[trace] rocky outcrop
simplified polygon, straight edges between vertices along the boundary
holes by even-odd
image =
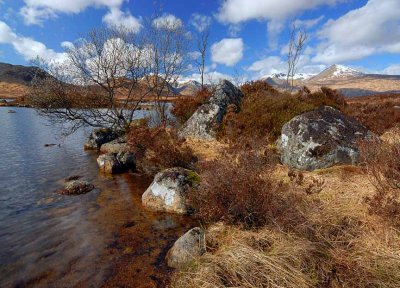
[[[97,158],[97,162],[101,171],[105,173],[115,174],[116,173],[120,173],[135,169],[135,159],[134,155],[128,152],[123,151],[116,153],[109,153],[101,155]]]
[[[197,174],[195,172],[182,168],[170,168],[158,173],[155,177],[152,183],[142,196],[142,204],[149,209],[156,211],[172,212],[174,213],[185,214],[190,212],[190,207],[187,203],[187,194],[190,187],[197,184],[195,183],[199,181]]]
[[[214,93],[206,103],[199,107],[196,111],[181,128],[178,134],[182,138],[190,138],[211,141],[216,138],[216,129],[222,122],[223,118],[227,111],[228,106],[232,104],[238,106],[239,106],[243,95],[240,90],[227,80],[223,80],[217,87]]]
[[[127,152],[130,150],[126,141],[126,137],[122,136],[110,142],[101,145],[100,150],[101,153],[110,153]]]
[[[84,144],[84,149],[89,150],[98,150],[104,144],[114,140],[120,136],[120,133],[117,132],[110,129],[107,129],[103,128],[101,129],[97,129],[92,132]]]
[[[65,195],[78,195],[85,194],[93,190],[94,189],[94,185],[86,181],[80,180],[73,180],[71,181],[67,181],[65,185],[64,189],[59,190],[59,193]]]
[[[317,169],[326,168],[338,164],[356,164],[359,157],[359,149],[358,145],[360,140],[366,140],[375,138],[374,134],[368,130],[356,120],[345,115],[338,110],[329,106],[325,106],[320,108],[295,117],[283,126],[281,138],[278,141],[278,149],[280,150],[282,163],[294,168],[311,171]]]
[[[187,232],[176,241],[173,246],[169,251],[167,255],[167,262],[168,266],[172,268],[181,269],[188,265],[194,260],[202,255],[206,252],[205,235],[204,230],[198,227],[195,227]]]

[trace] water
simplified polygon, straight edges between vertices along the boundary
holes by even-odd
[[[126,287],[163,287],[168,279],[168,271],[164,263],[164,255],[175,239],[191,226],[191,221],[183,217],[148,212],[141,205],[141,195],[148,186],[151,180],[131,173],[122,175],[110,176],[99,174],[96,162],[96,153],[83,151],[83,142],[90,130],[81,129],[67,138],[58,137],[61,127],[48,126],[46,120],[36,114],[34,110],[27,108],[14,108],[15,114],[7,113],[8,108],[0,108],[0,287],[114,287],[118,285]],[[62,196],[54,192],[62,187],[63,179],[73,175],[80,175],[95,185],[96,189],[88,194],[79,196]],[[57,144],[48,148],[44,144]]]

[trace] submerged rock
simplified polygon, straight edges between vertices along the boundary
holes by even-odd
[[[329,106],[325,106],[295,117],[283,126],[281,137],[278,141],[278,148],[281,153],[281,162],[284,164],[294,168],[311,171],[317,169],[326,168],[338,164],[357,164],[359,157],[359,140],[370,140],[375,138],[374,134],[353,118],[347,116],[338,110]]]
[[[116,173],[120,173],[135,169],[135,159],[134,155],[128,152],[123,151],[116,153],[109,153],[101,155],[97,158],[97,162],[101,171],[107,173],[113,174]]]
[[[99,150],[102,145],[111,141],[112,141],[120,136],[120,133],[117,132],[110,129],[100,128],[102,129],[97,129],[92,132],[84,144],[84,149],[89,150]]]
[[[142,204],[149,209],[156,211],[172,212],[174,213],[185,214],[190,212],[190,207],[187,202],[187,194],[190,187],[196,184],[198,176],[195,172],[182,168],[170,168],[158,173],[155,177],[152,183],[142,196]]]
[[[216,139],[216,130],[221,123],[229,105],[233,104],[234,105],[239,106],[243,95],[240,90],[227,80],[223,80],[217,87],[214,93],[206,103],[199,107],[196,111],[181,128],[178,133],[181,138],[190,138],[211,141]]]
[[[63,195],[78,195],[85,194],[93,190],[94,189],[94,185],[93,185],[89,182],[81,180],[71,180],[73,181],[68,181],[65,185],[64,189],[59,190],[59,193]]]
[[[202,255],[206,252],[205,235],[204,230],[198,227],[195,227],[187,232],[176,241],[173,246],[169,251],[166,258],[167,260],[167,265],[172,268],[180,269],[183,268],[189,264],[194,260]]]

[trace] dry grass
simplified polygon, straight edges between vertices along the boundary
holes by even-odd
[[[20,98],[26,96],[28,93],[28,87],[24,85],[20,84],[4,82],[0,82],[0,98]]]
[[[324,181],[323,189],[317,193],[306,196],[311,206],[305,215],[306,219],[292,234],[284,233],[281,229],[270,226],[254,231],[243,231],[238,228],[227,226],[216,236],[207,235],[208,241],[212,238],[212,246],[206,254],[186,270],[175,274],[172,287],[324,287],[400,287],[400,232],[378,217],[369,213],[364,198],[374,194],[375,188],[360,169],[349,166],[341,166],[313,172],[305,172],[303,181],[299,185],[306,187],[309,182],[316,178]],[[291,181],[286,167],[278,166],[275,172],[275,176],[287,182]]]

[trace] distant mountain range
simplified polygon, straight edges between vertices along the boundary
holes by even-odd
[[[341,65],[333,65],[318,74],[299,73],[294,76],[294,83],[297,88],[306,86],[313,91],[319,90],[321,86],[326,86],[331,88],[340,90],[344,95],[349,97],[358,96],[366,96],[379,93],[400,93],[400,75],[391,75],[365,74],[352,68]],[[30,67],[0,63],[0,98],[18,98],[27,94],[28,88],[34,76],[39,70],[35,67]],[[200,89],[201,85],[198,81],[192,80],[187,81],[182,81],[170,86],[170,91],[173,91],[175,96],[192,96]],[[286,73],[275,73],[260,78],[276,88],[284,88],[286,81]]]
[[[392,75],[366,74],[349,67],[335,64],[318,74],[296,74],[294,78],[294,83],[297,88],[304,86],[306,86],[313,91],[320,89],[321,86],[324,86],[339,90],[347,97],[364,96],[382,93],[400,93],[400,75]],[[267,76],[262,78],[271,85],[278,88],[284,88],[286,83],[286,74],[280,73]]]

